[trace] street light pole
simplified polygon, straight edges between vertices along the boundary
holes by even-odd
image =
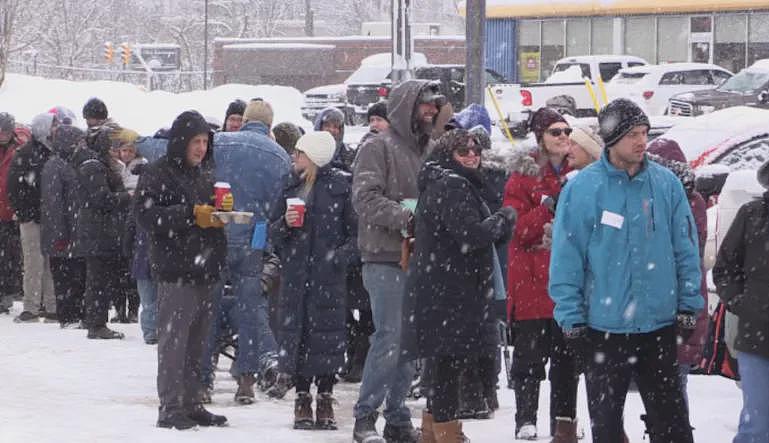
[[[208,71],[207,67],[208,59],[208,0],[204,0],[204,50],[203,73],[203,89],[207,91],[207,77]]]

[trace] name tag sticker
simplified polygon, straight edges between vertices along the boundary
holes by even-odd
[[[602,214],[601,224],[609,226],[617,229],[621,229],[624,221],[624,217],[618,214],[608,211],[604,210]]]

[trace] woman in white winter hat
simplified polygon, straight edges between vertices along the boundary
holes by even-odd
[[[346,336],[346,277],[349,264],[359,260],[357,246],[357,219],[351,204],[351,175],[333,167],[331,163],[337,144],[329,132],[309,132],[297,141],[293,155],[294,175],[276,209],[282,216],[270,226],[270,241],[281,261],[281,283],[277,304],[275,336],[279,346],[279,362],[280,380],[293,382],[296,389],[294,416],[294,429],[321,430],[337,429],[333,408],[333,386],[336,374],[345,362]],[[316,409],[314,414],[310,389],[313,382],[317,387]]]
[[[605,144],[592,127],[584,125],[573,125],[570,137],[571,144],[568,151],[567,158],[570,167],[574,170],[580,170],[592,163],[600,158]]]

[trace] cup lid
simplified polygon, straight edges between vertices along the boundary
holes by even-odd
[[[214,186],[214,187],[219,188],[229,188],[231,187],[229,183],[221,181],[222,182],[216,182]]]

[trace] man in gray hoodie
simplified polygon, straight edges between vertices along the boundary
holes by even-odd
[[[413,366],[400,358],[402,310],[405,293],[405,273],[400,265],[402,236],[413,220],[412,210],[404,203],[418,197],[417,176],[423,162],[431,149],[430,135],[441,107],[446,103],[445,97],[439,94],[438,84],[420,80],[409,80],[395,87],[391,93],[388,105],[388,117],[391,123],[391,129],[367,140],[359,149],[353,168],[353,205],[359,216],[358,242],[363,262],[363,281],[370,298],[375,329],[365,364],[359,398],[354,410],[355,419],[354,440],[359,443],[415,443],[419,434],[413,427],[405,400],[414,372]],[[384,413],[386,423],[383,439],[376,431],[377,410],[384,402],[387,397]]]

